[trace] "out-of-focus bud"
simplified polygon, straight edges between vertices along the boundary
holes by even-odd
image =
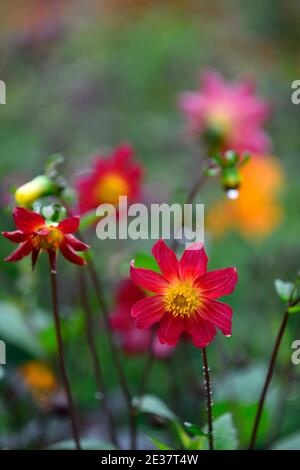
[[[15,193],[15,201],[18,206],[29,207],[31,206],[33,202],[40,198],[57,193],[57,186],[54,181],[45,175],[40,175],[18,188]]]
[[[239,188],[241,183],[241,176],[239,171],[237,168],[233,167],[234,168],[224,168],[221,175],[222,183],[222,185],[226,192],[230,190],[235,190]]]

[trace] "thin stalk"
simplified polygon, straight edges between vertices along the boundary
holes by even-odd
[[[50,264],[50,272],[51,284],[53,307],[54,320],[55,326],[57,343],[59,363],[62,378],[64,387],[68,402],[68,408],[70,416],[74,440],[76,449],[79,450],[81,449],[80,445],[79,434],[77,427],[76,418],[73,399],[66,369],[65,360],[64,350],[59,313],[58,303],[57,286],[57,271],[52,269]]]
[[[208,363],[207,357],[206,348],[202,348],[203,369],[204,381],[206,391],[207,411],[208,433],[209,446],[209,450],[214,450],[213,424],[212,405],[213,405],[212,400],[212,392],[210,378]]]
[[[155,329],[153,329],[151,333],[151,335],[149,345],[148,352],[144,368],[142,378],[140,383],[140,387],[139,391],[138,396],[141,397],[144,395],[151,373],[154,361],[154,352],[153,350],[156,333]]]
[[[203,169],[188,193],[185,201],[184,204],[192,204],[194,201],[198,193],[207,179],[207,175],[205,173],[204,169]],[[179,244],[177,239],[173,239],[172,244],[171,242],[171,247],[175,252],[177,249]],[[182,220],[182,228],[184,224],[184,220]]]
[[[94,333],[93,316],[89,302],[86,282],[85,273],[81,268],[79,275],[80,295],[85,321],[85,327],[87,342],[92,362],[95,381],[98,393],[100,395],[103,406],[103,410],[109,426],[109,430],[110,438],[113,444],[118,445],[114,420],[109,405],[107,398],[107,394],[103,378],[102,369],[96,345]]]
[[[259,399],[257,411],[251,436],[250,443],[248,449],[253,450],[255,445],[259,428],[261,418],[267,394],[273,375],[278,354],[285,331],[288,323],[289,317],[288,309],[287,309],[284,314],[276,339],[272,353],[266,377],[262,391]],[[295,301],[289,302],[288,308],[298,304],[300,300],[298,297]]]
[[[136,447],[137,436],[136,433],[136,429],[135,408],[132,403],[132,398],[119,354],[118,348],[116,347],[112,333],[109,320],[109,315],[103,293],[102,286],[92,259],[89,259],[87,266],[97,297],[103,316],[104,324],[114,361],[123,393],[127,405],[130,423],[130,436],[131,448],[133,451]]]

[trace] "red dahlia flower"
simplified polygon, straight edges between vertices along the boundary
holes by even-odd
[[[137,327],[143,329],[150,327],[159,322],[158,337],[161,343],[175,346],[181,334],[185,332],[191,335],[195,347],[206,347],[212,340],[216,333],[216,327],[220,329],[225,336],[231,336],[232,311],[231,307],[214,299],[231,293],[234,289],[237,282],[237,272],[235,268],[229,268],[207,272],[207,265],[208,259],[202,244],[195,243],[185,250],[179,262],[174,252],[161,240],[154,245],[152,252],[161,270],[161,274],[147,269],[135,268],[132,261],[131,266],[131,279],[139,286],[156,294],[141,300],[134,304],[131,310],[131,314],[135,321]]]
[[[145,291],[137,286],[129,279],[124,279],[120,284],[117,290],[116,301],[116,308],[110,318],[111,328],[117,332],[120,338],[122,347],[125,353],[130,354],[137,354],[144,353],[148,351],[151,339],[151,330],[141,330],[137,328],[130,314],[132,306],[138,301],[146,298],[147,296]],[[168,357],[172,354],[173,350],[166,345],[162,345],[156,335],[153,345],[153,353],[156,358],[162,359]]]
[[[83,176],[78,179],[76,184],[79,200],[79,208],[81,214],[96,208],[103,203],[111,204],[117,207],[120,196],[127,196],[129,201],[133,201],[139,196],[142,173],[142,167],[133,161],[133,149],[128,145],[122,145],[115,150],[110,157],[106,158],[99,156],[95,160],[93,168],[88,176]]]
[[[11,241],[15,243],[20,243],[19,247],[4,261],[15,262],[20,260],[31,253],[32,261],[32,266],[34,269],[40,250],[48,252],[52,269],[55,270],[56,264],[56,253],[59,248],[64,257],[72,263],[81,265],[85,264],[85,260],[75,252],[78,251],[85,251],[90,247],[76,238],[71,234],[78,230],[80,218],[76,216],[65,219],[59,223],[47,223],[41,215],[32,211],[18,207],[12,212],[17,230],[10,232],[3,232],[2,234]]]

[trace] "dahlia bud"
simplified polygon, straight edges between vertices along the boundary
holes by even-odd
[[[31,206],[34,201],[42,197],[57,193],[57,187],[54,181],[45,175],[39,175],[30,181],[26,183],[17,189],[15,193],[15,200],[18,206],[25,207]]]

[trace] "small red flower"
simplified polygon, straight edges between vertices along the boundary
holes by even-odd
[[[81,265],[85,264],[85,260],[75,252],[78,251],[85,251],[90,247],[76,238],[71,234],[78,230],[80,218],[76,216],[65,219],[58,224],[54,223],[48,224],[41,215],[32,211],[18,207],[12,212],[17,230],[10,232],[1,232],[4,236],[14,243],[20,243],[19,247],[9,256],[4,260],[10,262],[16,262],[31,254],[32,260],[32,266],[34,269],[40,250],[48,252],[52,269],[55,270],[56,264],[56,253],[59,248],[64,257],[72,263]]]
[[[136,200],[139,195],[142,175],[142,167],[133,161],[133,149],[128,145],[122,145],[115,150],[110,157],[106,158],[99,156],[95,160],[93,168],[87,176],[82,176],[77,180],[76,184],[79,200],[79,209],[81,214],[96,208],[103,203],[111,204],[117,207],[118,205],[120,196],[127,196],[130,201]]]
[[[224,335],[230,336],[232,327],[232,311],[231,307],[214,299],[231,293],[234,289],[237,282],[237,272],[235,268],[229,268],[207,272],[207,265],[208,259],[202,244],[195,243],[185,250],[179,262],[176,255],[161,239],[154,245],[152,252],[161,270],[161,274],[147,269],[135,268],[132,261],[130,270],[133,282],[144,289],[154,292],[156,295],[138,301],[131,309],[131,314],[135,321],[137,327],[143,329],[150,327],[159,322],[158,337],[161,343],[175,346],[181,334],[185,332],[191,335],[195,347],[206,347],[212,340],[216,333],[216,327],[220,329]]]
[[[129,279],[124,279],[120,284],[117,290],[116,299],[116,310],[111,314],[110,321],[112,329],[116,331],[120,338],[122,347],[125,353],[130,354],[136,354],[145,353],[148,351],[151,339],[151,330],[141,330],[137,328],[130,314],[132,306],[138,301],[146,298],[147,296],[145,291],[137,286]],[[172,354],[173,350],[166,345],[162,345],[156,335],[153,345],[153,353],[156,358],[162,359],[168,357]]]

